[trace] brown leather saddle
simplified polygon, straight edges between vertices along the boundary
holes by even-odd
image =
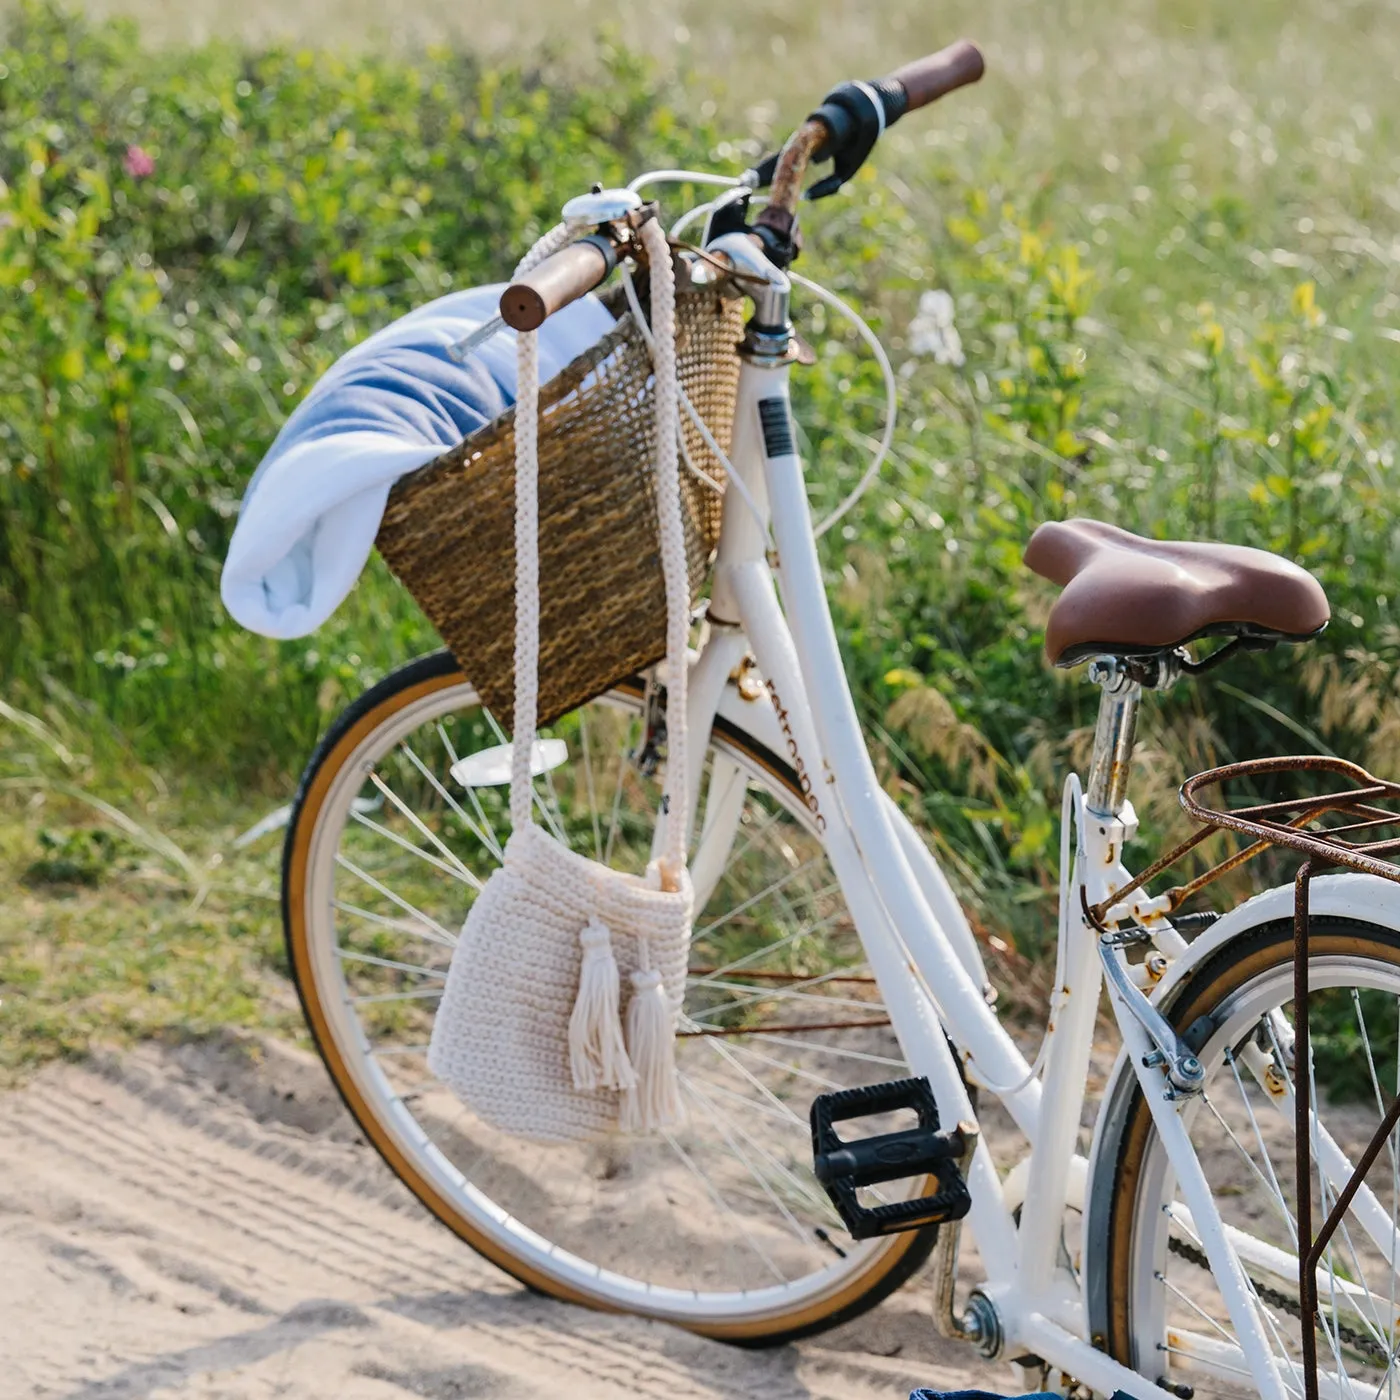
[[[1074,519],[1041,524],[1030,540],[1023,559],[1034,572],[1063,587],[1046,626],[1046,656],[1055,666],[1072,666],[1093,656],[1139,656],[1169,652],[1199,637],[1222,636],[1260,644],[1303,640],[1323,630],[1331,613],[1322,587],[1310,574],[1288,560],[1261,550],[1221,544],[1150,540],[1098,521]]]

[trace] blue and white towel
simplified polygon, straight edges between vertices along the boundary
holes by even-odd
[[[223,570],[220,593],[230,614],[246,628],[278,639],[307,635],[325,621],[352,588],[370,554],[391,486],[399,477],[434,459],[512,405],[515,387],[514,335],[501,330],[460,365],[447,351],[495,314],[502,289],[498,284],[450,294],[416,310],[375,334],[339,359],[289,418],[247,486]],[[546,381],[613,327],[610,313],[591,295],[551,317],[539,333],[541,382]]]

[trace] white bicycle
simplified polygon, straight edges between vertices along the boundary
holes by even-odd
[[[976,938],[933,854],[879,783],[858,722],[828,609],[788,403],[793,216],[809,159],[834,156],[839,185],[891,121],[981,74],[976,50],[958,45],[876,83],[847,85],[764,168],[732,181],[706,210],[705,265],[735,274],[751,299],[721,532],[689,683],[697,924],[678,1056],[689,1122],[657,1138],[580,1146],[523,1145],[480,1122],[427,1072],[427,1032],[465,912],[499,859],[507,829],[503,779],[467,762],[505,739],[457,663],[445,652],[406,665],[358,700],[326,735],[303,778],[284,856],[284,911],[291,962],[314,1038],[352,1114],[398,1176],[451,1230],[521,1281],[564,1300],[643,1314],[744,1344],[770,1344],[830,1327],[872,1307],[934,1257],[934,1321],[988,1357],[1018,1358],[1029,1384],[1165,1400],[1194,1393],[1359,1396],[1393,1392],[1398,1311],[1400,1168],[1393,1133],[1353,1171],[1400,1089],[1400,902],[1379,874],[1314,879],[1306,947],[1308,1054],[1294,1032],[1295,889],[1284,885],[1222,914],[1177,912],[1202,880],[1150,898],[1123,864],[1137,825],[1127,793],[1139,698],[1198,667],[1185,648],[1203,638],[1226,638],[1226,650],[1302,640],[1326,623],[1322,590],[1295,566],[1256,551],[1149,541],[1085,521],[1044,525],[1027,552],[1030,565],[1065,586],[1046,633],[1052,662],[1085,662],[1103,693],[1089,776],[1065,783],[1057,969],[1042,1048],[1031,1064],[997,1018]],[[635,676],[552,725],[535,784],[542,818],[557,837],[620,869],[642,870],[653,846],[664,756],[664,705],[653,677]],[[1122,1041],[1085,1153],[1080,1140],[1100,994],[1106,980]],[[530,276],[545,314],[592,289],[608,260],[566,249]],[[1300,1274],[1299,1210],[1339,1216],[1312,1275]],[[960,1215],[975,1234],[983,1277],[956,1302]],[[978,1129],[977,1100],[1000,1099],[1019,1133],[993,1145]],[[872,1114],[877,1136],[836,1141],[835,1122]],[[1306,1150],[1296,1136],[1298,1064],[1306,1066]],[[809,1105],[825,1104],[815,1172]],[[768,204],[749,226],[750,197],[767,184]],[[599,236],[622,214],[599,198]],[[915,1109],[919,1126],[899,1126],[894,1109]]]

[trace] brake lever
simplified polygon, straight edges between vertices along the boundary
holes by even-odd
[[[755,191],[767,188],[771,185],[782,151],[774,151],[763,156],[756,166],[750,168],[741,179]]]

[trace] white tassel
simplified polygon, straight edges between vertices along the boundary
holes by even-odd
[[[634,990],[627,1012],[627,1045],[636,1078],[636,1086],[624,1094],[620,1110],[620,1126],[625,1132],[644,1132],[679,1124],[684,1116],[675,1061],[675,1027],[671,1006],[660,974],[654,970],[640,969],[630,975]]]
[[[624,1040],[620,1012],[620,975],[612,949],[610,929],[598,919],[591,917],[579,936],[583,951],[578,991],[568,1030],[571,1071],[575,1090],[632,1089],[637,1082]]]

